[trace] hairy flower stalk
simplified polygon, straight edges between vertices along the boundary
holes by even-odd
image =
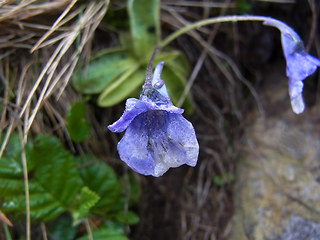
[[[158,177],[162,175],[172,167],[178,167],[184,164],[191,166],[195,166],[197,162],[199,151],[199,147],[194,129],[191,123],[182,116],[184,110],[176,107],[172,103],[168,94],[165,83],[161,78],[161,73],[163,68],[164,62],[159,62],[155,69],[153,76],[152,73],[152,67],[156,49],[152,57],[148,66],[145,83],[139,100],[130,97],[126,102],[126,107],[125,111],[119,120],[108,126],[109,130],[116,132],[126,131],[123,137],[118,144],[118,150],[121,160],[138,173]]]

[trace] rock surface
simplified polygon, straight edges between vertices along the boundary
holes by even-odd
[[[274,98],[274,102],[269,102],[271,107],[268,111],[265,118],[253,118],[246,130],[243,153],[238,165],[235,189],[235,210],[232,227],[231,240],[315,240],[320,238],[320,136],[319,132],[320,114],[319,109],[309,109],[301,115],[294,114],[288,106],[285,111],[279,110],[281,106],[276,103],[286,101],[286,94],[280,94]]]

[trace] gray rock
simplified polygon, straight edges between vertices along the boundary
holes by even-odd
[[[285,231],[282,235],[281,239],[292,240],[319,240],[320,238],[320,224],[317,223],[313,221],[302,218],[298,216],[292,216],[290,220],[290,223],[285,230]]]
[[[265,118],[257,117],[259,115],[253,115],[246,128],[242,154],[237,168],[234,202],[234,214],[230,239],[237,240],[310,240],[320,239],[320,160],[320,117],[319,110],[310,108],[302,115],[295,115],[288,106],[285,111],[279,108],[280,104],[268,102],[273,108],[269,109]],[[282,101],[287,95],[279,94],[275,101]]]

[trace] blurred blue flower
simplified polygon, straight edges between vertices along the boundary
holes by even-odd
[[[121,160],[127,163],[127,165],[140,174],[158,177],[162,175],[171,167],[177,167],[184,164],[195,166],[198,158],[199,148],[194,129],[191,123],[182,116],[184,110],[176,107],[172,103],[169,96],[164,82],[160,77],[164,62],[159,62],[155,69],[152,79],[152,84],[145,84],[139,100],[130,97],[126,102],[126,108],[120,119],[107,127],[114,132],[121,132],[127,130],[118,145],[118,150]]]
[[[286,59],[287,67],[286,73],[289,79],[289,93],[291,101],[292,108],[295,113],[299,114],[303,112],[305,107],[302,94],[303,88],[303,80],[307,77],[315,72],[318,66],[320,66],[320,60],[306,53],[303,43],[298,34],[291,28],[287,25],[280,21],[271,18],[263,23],[266,25],[277,27],[281,32],[281,38],[283,50]]]

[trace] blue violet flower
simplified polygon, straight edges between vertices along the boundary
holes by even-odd
[[[155,69],[153,76],[151,75],[152,69],[152,64],[148,66],[146,82],[143,86],[143,90],[139,99],[129,98],[126,102],[126,107],[124,112],[120,119],[107,127],[113,132],[121,132],[126,130],[125,134],[118,144],[117,148],[121,159],[131,168],[140,174],[158,177],[162,175],[172,167],[178,167],[184,164],[191,166],[195,166],[197,162],[199,151],[199,147],[194,129],[191,123],[182,116],[184,110],[176,107],[172,103],[168,94],[165,83],[160,76],[163,68],[164,62],[159,62]],[[148,80],[148,71],[150,71],[149,76],[150,80]]]
[[[302,41],[298,35],[294,30],[284,23],[274,19],[270,18],[270,20],[264,21],[265,26],[266,25],[277,27],[281,32],[281,38],[282,46],[287,65],[286,74],[289,79],[289,93],[291,101],[292,108],[295,113],[299,114],[303,112],[305,107],[302,94],[303,88],[303,80],[315,72],[318,66],[320,66],[320,60],[306,53],[304,46]]]

